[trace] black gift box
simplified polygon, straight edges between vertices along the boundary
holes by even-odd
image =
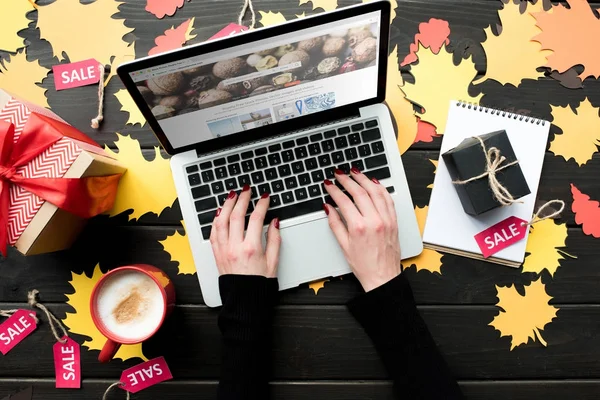
[[[486,154],[477,138],[472,137],[464,140],[456,147],[446,152],[442,156],[446,166],[453,181],[464,181],[481,174],[487,171]],[[464,184],[453,184],[461,201],[464,211],[471,215],[478,215],[503,205],[494,197],[487,175],[483,177]],[[499,183],[506,188],[515,200],[531,193],[520,167],[518,163],[495,172]],[[499,168],[517,160],[506,132],[502,130],[478,136],[483,140],[486,150],[495,147],[500,151],[500,155],[506,158],[504,162],[497,167]]]

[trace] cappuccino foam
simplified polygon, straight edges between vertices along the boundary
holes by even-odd
[[[127,270],[111,275],[99,290],[96,300],[96,309],[99,316],[106,329],[116,336],[128,340],[142,339],[152,334],[157,328],[161,322],[165,306],[160,288],[154,280],[145,274],[137,271]]]

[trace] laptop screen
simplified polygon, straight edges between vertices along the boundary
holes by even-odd
[[[129,74],[174,149],[229,135],[242,135],[256,128],[292,119],[301,118],[323,111],[377,97],[381,12],[377,11],[349,18],[238,46],[131,72]]]

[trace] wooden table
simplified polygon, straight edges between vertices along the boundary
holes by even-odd
[[[570,182],[577,182],[579,189],[596,199],[600,198],[598,153],[584,168],[547,153],[539,193],[541,199],[562,198],[569,203],[562,220],[568,223],[567,251],[579,258],[563,260],[553,279],[546,271],[541,278],[559,314],[543,333],[547,348],[534,341],[510,351],[510,339],[488,325],[498,312],[495,286],[526,285],[537,278],[535,274],[449,255],[443,256],[442,274],[407,269],[421,312],[468,399],[597,399],[600,394],[600,241],[581,232],[570,209]],[[92,221],[72,250],[48,255],[25,258],[13,251],[0,264],[0,308],[22,307],[28,289],[39,288],[44,303],[61,319],[71,310],[64,295],[71,292],[71,272],[90,274],[98,262],[105,269],[129,263],[153,263],[168,272],[176,284],[179,305],[161,333],[143,345],[147,357],[165,355],[176,379],[133,396],[140,399],[214,399],[219,375],[220,337],[216,323],[217,311],[204,306],[196,276],[177,275],[177,266],[158,243],[180,226],[180,213],[177,201],[172,209],[166,209],[159,218],[144,216],[137,222],[128,222],[126,216],[111,218],[100,217]],[[392,399],[391,385],[371,343],[343,305],[361,290],[353,276],[328,282],[317,295],[306,286],[284,292],[275,322],[273,390],[277,399]],[[99,399],[107,386],[118,378],[124,368],[137,364],[140,360],[114,361],[104,366],[95,361],[99,352],[82,350],[84,385],[80,391],[55,390],[52,349],[53,340],[45,325],[8,355],[0,358],[0,398],[33,384],[35,399]],[[471,53],[480,72],[485,72],[485,56],[480,44],[485,38],[483,28],[499,22],[496,11],[502,7],[500,1],[482,0],[401,0],[391,32],[391,45],[397,45],[401,59],[406,54],[420,23],[435,17],[449,21],[452,32],[450,38],[456,60]],[[157,35],[191,17],[196,17],[196,43],[205,40],[235,18],[242,2],[237,0],[191,0],[172,18],[158,20],[144,10],[145,0],[128,0],[119,13],[135,31],[124,39],[136,39],[138,57],[147,53]],[[51,76],[44,81],[51,109],[101,143],[114,147],[115,130],[138,139],[148,155],[157,141],[147,128],[125,126],[127,116],[112,94],[123,87],[115,78],[107,88],[106,119],[99,133],[88,128],[96,102],[95,86],[55,93]],[[530,111],[532,115],[551,118],[549,102],[555,105],[576,105],[587,96],[594,104],[600,103],[600,81],[586,80],[584,89],[576,91],[563,88],[554,80],[524,81],[518,89],[489,81],[480,86],[484,94],[482,103],[496,107]],[[415,204],[422,207],[428,203],[434,167],[428,159],[437,159],[441,138],[429,143],[416,144],[403,157]],[[29,40],[28,56],[49,67],[57,62],[33,25],[23,35]],[[310,4],[299,6],[297,1],[254,0],[256,10],[281,11],[289,20],[302,12],[313,13]],[[110,399],[124,398],[123,393],[115,393]],[[341,7],[355,1],[339,0]],[[85,337],[74,336],[81,344]]]

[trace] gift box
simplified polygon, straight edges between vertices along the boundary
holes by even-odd
[[[0,89],[0,251],[5,256],[7,244],[14,246],[25,255],[45,253],[64,249],[70,246],[84,226],[86,219],[111,209],[114,202],[120,176],[125,172],[125,168],[106,154],[100,146],[52,112],[14,97]]]
[[[446,152],[442,156],[465,212],[471,215],[478,215],[498,207],[510,205],[514,201],[529,194],[530,191],[506,132],[501,130],[463,140],[458,146]]]

